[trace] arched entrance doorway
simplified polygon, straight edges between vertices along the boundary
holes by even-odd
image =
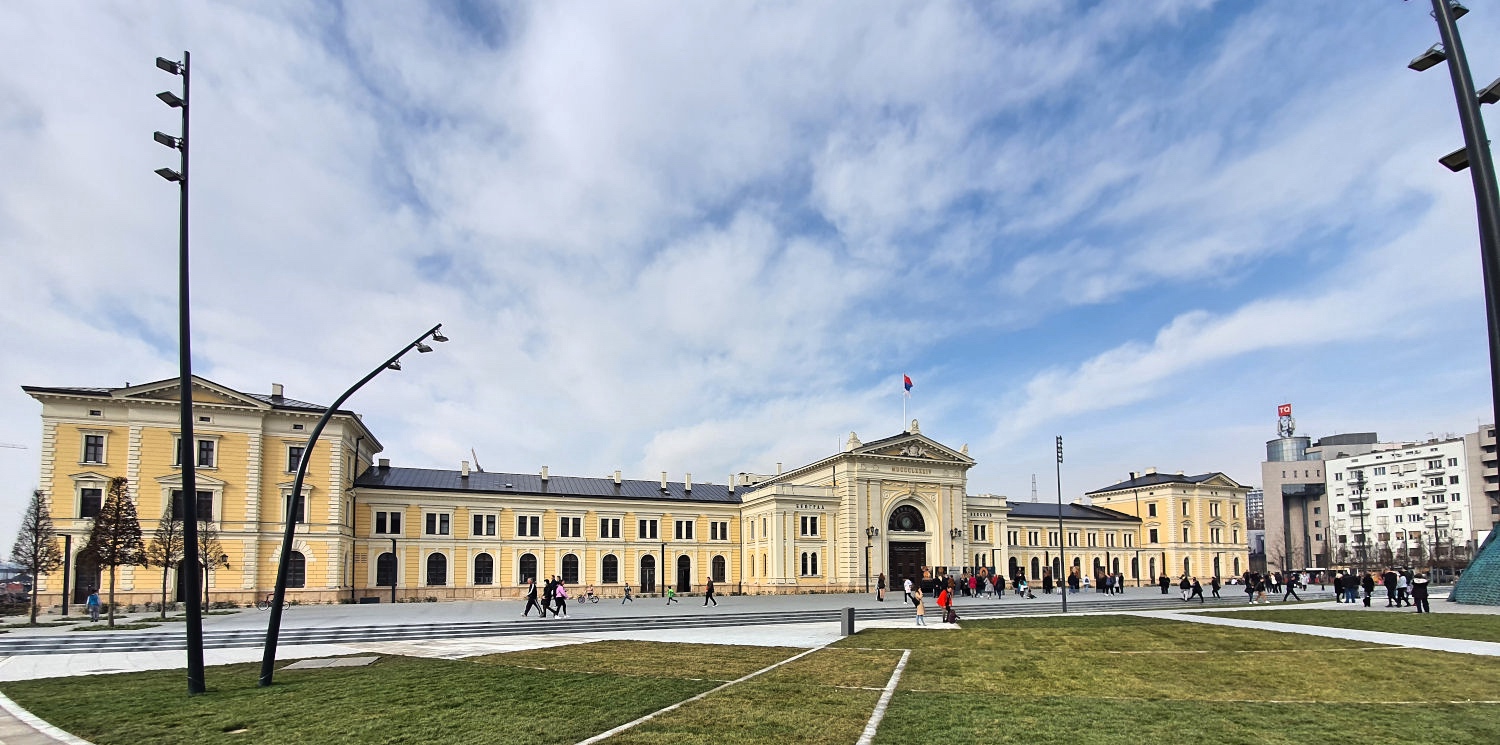
[[[925,520],[917,508],[909,504],[900,506],[893,510],[887,523],[888,549],[887,562],[892,586],[900,585],[908,578],[918,585],[923,578],[922,568],[927,565],[926,540],[917,540],[926,536]]]
[[[75,576],[72,594],[72,602],[76,604],[85,603],[90,592],[101,589],[102,573],[97,563],[80,554],[75,560]]]
[[[642,594],[656,593],[656,557],[652,555],[646,555],[641,558],[640,565],[639,590]]]
[[[692,578],[691,569],[691,560],[689,556],[681,554],[677,560],[677,576],[676,591],[680,593],[685,593],[690,591]]]

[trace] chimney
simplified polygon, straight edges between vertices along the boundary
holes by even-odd
[[[548,466],[544,465],[541,468],[540,477],[543,482],[549,481],[549,470]]]
[[[1129,476],[1131,481],[1134,481],[1137,477],[1137,473],[1132,471],[1133,472],[1129,472]]]
[[[284,392],[284,388],[283,384],[277,383],[272,384],[271,396],[274,398],[283,398]]]
[[[621,485],[621,470],[614,470],[613,477],[614,483],[617,487]]]
[[[735,474],[731,473],[727,481],[729,493],[732,495],[735,491],[736,486],[737,486]]]
[[[1157,469],[1153,466],[1154,467],[1148,467],[1145,472],[1145,475],[1154,475],[1157,473]]]
[[[467,460],[462,460],[461,463],[460,473],[462,478],[467,479],[470,474],[470,462]]]
[[[685,492],[691,492],[692,488],[691,472],[685,474]]]
[[[777,474],[779,477],[783,472],[783,466],[782,462],[777,462]]]
[[[663,471],[661,474],[661,491],[665,492],[668,491],[667,472]]]
[[[379,467],[382,471],[389,470],[390,466],[390,458],[380,458],[378,462],[379,462]]]

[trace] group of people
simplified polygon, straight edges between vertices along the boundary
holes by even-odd
[[[1389,567],[1377,576],[1377,572],[1339,572],[1333,579],[1334,594],[1339,603],[1358,603],[1362,593],[1363,607],[1371,607],[1371,601],[1377,586],[1384,586],[1388,607],[1413,606],[1418,613],[1431,612],[1428,594],[1429,577],[1424,573],[1416,573],[1410,568],[1399,569],[1395,567]]]
[[[566,585],[559,576],[553,575],[545,583],[541,591],[541,597],[539,602],[535,577],[528,577],[526,598],[527,602],[523,612],[523,617],[528,616],[534,606],[539,612],[539,618],[545,618],[550,611],[554,617],[567,617],[567,605],[568,591]]]
[[[936,593],[934,600],[938,608],[943,614],[943,623],[957,623],[958,617],[953,600],[962,593],[963,582],[951,576],[940,576],[936,578],[925,578],[915,584],[911,578],[905,578],[902,583],[904,602],[914,605],[915,623],[919,626],[926,626],[925,600],[931,593]],[[886,583],[885,576],[882,572],[877,581],[877,600],[883,600]],[[971,593],[964,596],[979,597],[971,589]],[[1022,578],[1020,586],[1024,592],[1025,584]]]

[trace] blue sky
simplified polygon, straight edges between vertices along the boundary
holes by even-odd
[[[179,85],[151,60],[192,50],[195,371],[233,388],[327,401],[420,331],[440,321],[454,341],[375,381],[352,400],[398,465],[454,468],[474,449],[487,470],[651,477],[715,481],[827,456],[853,431],[869,441],[901,430],[901,374],[915,379],[910,413],[930,436],[975,455],[969,490],[1026,497],[1033,473],[1052,497],[1052,437],[1067,438],[1063,491],[1070,498],[1150,466],[1192,473],[1217,470],[1254,485],[1279,402],[1293,402],[1304,434],[1375,430],[1390,440],[1471,431],[1490,409],[1474,208],[1469,182],[1435,163],[1462,142],[1445,70],[1414,74],[1404,64],[1438,38],[1425,3],[1142,2],[884,3],[187,3],[19,2],[0,10],[0,247],[7,312],[0,315],[0,441],[28,447],[0,449],[0,531],[14,522],[37,477],[39,409],[19,385],[120,385],[175,376],[176,191],[151,172],[176,160],[149,137],[179,124],[152,94]],[[1461,22],[1477,80],[1500,73],[1500,14],[1481,4]]]

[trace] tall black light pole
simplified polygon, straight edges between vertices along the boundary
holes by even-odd
[[[1360,522],[1360,530],[1358,547],[1359,572],[1361,576],[1366,572],[1366,555],[1367,533],[1365,525],[1365,517],[1368,510],[1364,493],[1365,481],[1362,470],[1352,471],[1351,488],[1358,498],[1356,513]]]
[[[414,349],[424,354],[433,350],[425,341],[445,342],[449,339],[441,333],[441,323],[427,331],[353,385],[329,405],[309,435],[307,444],[299,461],[290,497],[287,501],[284,531],[259,681],[259,686],[268,686],[272,684],[278,636],[284,601],[295,527],[301,516],[303,480],[318,438],[330,419],[349,397],[386,369],[401,370],[400,358]]]
[[[173,137],[157,130],[152,136],[156,142],[179,151],[181,159],[180,170],[161,168],[155,172],[168,181],[177,183],[180,191],[179,260],[179,288],[180,436],[178,454],[181,470],[181,496],[184,538],[184,567],[194,568],[183,573],[184,593],[186,597],[186,642],[189,695],[205,692],[202,634],[201,600],[198,567],[196,480],[197,447],[193,430],[189,297],[189,129],[190,53],[184,50],[182,62],[175,62],[159,56],[155,65],[163,71],[183,77],[183,91],[180,97],[167,90],[156,95],[164,104],[182,111],[181,137]]]
[[[1494,421],[1500,421],[1500,192],[1497,188],[1496,173],[1479,106],[1500,101],[1500,77],[1476,93],[1456,22],[1469,11],[1455,0],[1432,0],[1434,17],[1439,29],[1441,42],[1408,63],[1410,69],[1423,72],[1446,59],[1452,80],[1465,147],[1439,159],[1441,164],[1456,172],[1469,167],[1476,203],[1486,304]]]
[[[1059,550],[1059,556],[1063,575],[1059,578],[1063,584],[1061,588],[1062,600],[1062,612],[1067,613],[1067,597],[1070,586],[1067,580],[1070,576],[1065,556],[1065,530],[1063,518],[1063,505],[1060,472],[1060,467],[1063,461],[1063,438],[1059,434],[1056,438],[1056,465],[1058,498]]]

